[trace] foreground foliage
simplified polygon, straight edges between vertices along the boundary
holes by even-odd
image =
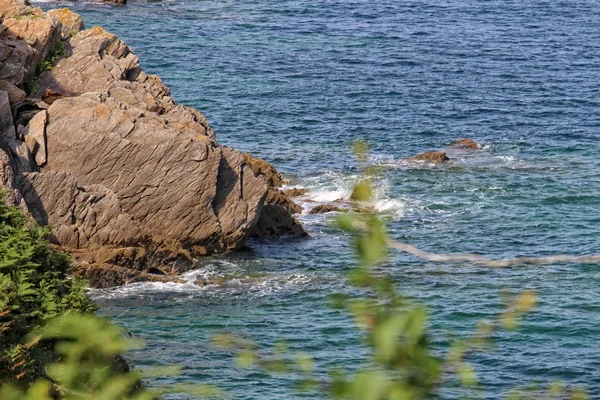
[[[2,195],[0,201],[0,381],[25,386],[42,375],[44,367],[54,357],[52,345],[26,342],[27,335],[47,321],[67,311],[86,313],[93,311],[95,307],[85,295],[85,286],[83,281],[68,276],[70,265],[68,257],[63,254],[51,250],[47,240],[49,232],[46,228],[30,227],[28,219],[19,208],[7,206]]]
[[[121,356],[124,352],[141,344],[124,338],[124,332],[105,319],[91,314],[97,307],[85,295],[85,282],[69,275],[71,264],[67,256],[52,249],[48,242],[49,229],[32,226],[20,208],[8,206],[0,195],[0,400],[41,400],[70,399],[111,400],[115,399],[152,400],[163,394],[184,392],[203,397],[220,395],[219,391],[207,385],[163,387],[152,391],[144,389],[140,384],[142,375],[131,371]],[[179,373],[176,367],[148,372],[153,376]]]
[[[367,160],[367,146],[363,143],[357,143],[354,149],[364,173],[362,178],[355,186],[351,197],[361,211],[359,214],[343,214],[337,218],[338,227],[352,234],[356,253],[359,263],[348,276],[349,283],[356,288],[359,295],[350,297],[341,295],[333,296],[333,306],[347,311],[361,331],[371,355],[369,362],[356,372],[341,370],[330,371],[327,378],[315,371],[315,362],[307,355],[290,352],[284,344],[278,344],[272,352],[261,349],[252,341],[227,334],[217,337],[215,343],[219,347],[237,351],[238,366],[264,369],[273,373],[286,373],[298,377],[298,387],[303,390],[319,393],[328,398],[366,400],[414,400],[443,397],[451,389],[465,398],[485,398],[484,388],[478,385],[476,370],[469,361],[474,353],[489,350],[495,333],[499,330],[516,331],[523,315],[531,311],[537,303],[537,295],[532,291],[524,291],[507,300],[503,311],[495,319],[480,321],[472,336],[454,342],[444,354],[433,350],[430,341],[427,310],[424,306],[415,304],[401,295],[386,268],[390,244],[384,219],[371,208],[374,194],[373,184],[379,171],[369,166]],[[569,388],[558,382],[543,387],[510,390],[506,397],[512,400],[534,398],[583,400],[589,398],[581,388]]]
[[[535,307],[537,300],[535,292],[524,291],[507,301],[504,309],[496,318],[480,322],[471,337],[454,342],[444,354],[431,348],[426,307],[412,303],[400,294],[385,267],[390,243],[385,226],[385,220],[370,209],[375,171],[366,165],[366,146],[359,144],[356,149],[366,175],[355,187],[352,198],[360,207],[362,213],[342,215],[337,221],[339,226],[353,235],[359,263],[350,274],[347,281],[358,290],[356,296],[333,296],[333,306],[348,311],[361,331],[371,355],[368,363],[356,371],[335,370],[326,375],[316,371],[316,364],[309,355],[291,352],[282,341],[271,353],[261,349],[251,340],[224,334],[214,339],[217,346],[236,351],[238,367],[263,369],[270,372],[291,374],[297,378],[298,388],[328,398],[366,400],[413,400],[443,397],[445,389],[457,390],[467,398],[484,398],[485,394],[478,384],[476,371],[469,361],[473,353],[487,350],[497,329],[514,330],[518,328],[521,317]],[[199,397],[223,397],[224,393],[208,385],[162,387],[151,391],[140,386],[141,375],[130,371],[119,356],[138,343],[124,339],[123,332],[104,319],[88,314],[95,308],[85,296],[83,282],[68,277],[69,261],[64,255],[52,251],[46,241],[48,230],[29,227],[21,211],[0,203],[0,399],[13,400],[90,399],[111,400],[115,399],[150,400],[165,394],[182,392]],[[506,394],[510,400],[537,398],[582,400],[588,398],[583,390],[553,383],[544,388],[516,389]],[[148,372],[152,376],[178,373],[176,367]]]

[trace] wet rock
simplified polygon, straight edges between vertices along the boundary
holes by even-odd
[[[165,276],[157,275],[145,272],[141,272],[113,264],[94,264],[90,265],[86,264],[76,264],[76,273],[89,282],[90,286],[97,288],[109,288],[139,282],[149,281],[154,282],[163,282],[186,283],[183,281],[173,276]]]
[[[480,149],[480,145],[476,142],[473,140],[469,138],[464,138],[462,139],[458,139],[451,147],[455,148],[466,149],[476,150]]]
[[[95,0],[101,3],[113,4],[118,5],[123,5],[127,3],[127,0]]]
[[[277,205],[284,207],[289,213],[294,214],[298,214],[302,212],[302,207],[294,202],[291,198],[282,191],[274,188],[269,188],[268,195],[266,200],[266,204]]]
[[[252,235],[253,237],[266,238],[275,238],[285,236],[308,236],[308,234],[303,228],[301,224],[292,214],[301,213],[303,208],[295,203],[290,196],[278,189],[284,183],[284,179],[271,164],[262,159],[254,157],[247,153],[244,154],[246,165],[248,165],[256,175],[262,178],[269,188],[266,200]]]
[[[293,189],[288,189],[283,191],[284,194],[289,197],[298,197],[303,196],[309,193],[309,190],[304,188],[291,188]]]
[[[212,285],[219,286],[223,285],[228,281],[224,278],[210,278],[208,279],[199,279],[194,282],[195,285],[201,286],[205,286]]]
[[[253,234],[254,237],[267,238],[277,238],[285,236],[291,236],[304,237],[309,235],[303,228],[300,222],[290,214],[290,213],[284,206],[265,204],[261,213]]]
[[[420,161],[437,164],[441,164],[446,162],[450,160],[445,152],[437,151],[428,151],[413,157],[407,158],[407,160],[416,161]]]
[[[308,213],[311,214],[322,214],[332,212],[343,212],[344,210],[338,207],[334,206],[330,204],[320,204],[322,205],[318,205],[311,209],[312,210]]]
[[[275,238],[283,236],[308,236],[300,223],[292,214],[297,214],[302,212],[302,207],[295,203],[293,200],[278,189],[270,187],[268,191],[266,201],[252,236],[264,238]]]

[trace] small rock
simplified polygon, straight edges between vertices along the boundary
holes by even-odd
[[[302,188],[291,188],[293,189],[288,189],[283,191],[283,193],[289,197],[297,197],[306,195],[309,192],[308,189]]]
[[[407,158],[408,160],[415,161],[423,161],[436,164],[441,164],[449,160],[450,160],[445,152],[435,151],[429,151],[420,154],[416,156]]]
[[[15,104],[25,99],[26,97],[26,92],[20,89],[16,86],[9,82],[5,80],[0,80],[0,90],[7,92],[10,104]]]
[[[227,279],[223,278],[214,278],[212,279],[199,279],[194,282],[195,285],[200,286],[206,286],[211,285],[220,286],[225,284]]]
[[[42,96],[41,95],[43,102],[44,102],[49,105],[53,104],[56,100],[66,97],[63,93],[56,92],[50,89],[46,89]]]
[[[461,138],[463,139],[458,139],[451,147],[455,148],[466,149],[470,149],[475,150],[480,149],[480,145],[476,142],[473,140],[469,138]]]
[[[330,204],[322,204],[314,207],[309,213],[310,214],[322,214],[330,212],[340,212],[345,211],[340,208],[332,205]]]
[[[20,112],[19,113],[15,123],[19,124],[26,125],[35,117],[35,115],[39,113],[41,111],[38,109],[32,109]]]
[[[37,166],[41,167],[45,165],[47,161],[47,147],[46,136],[47,112],[44,110],[36,114],[31,120],[25,129],[23,133],[25,135],[25,139],[30,151],[34,158]],[[37,143],[37,146],[33,146],[31,140]]]

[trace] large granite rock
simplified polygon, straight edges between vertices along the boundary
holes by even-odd
[[[10,190],[9,202],[23,206],[38,224],[53,226],[52,240],[73,256],[79,273],[97,287],[107,287],[141,280],[174,281],[178,274],[192,268],[196,257],[242,247],[250,236],[269,237],[307,234],[292,215],[302,209],[277,188],[283,179],[268,162],[217,144],[215,135],[203,115],[194,109],[177,104],[159,78],[142,72],[137,57],[125,43],[98,27],[83,31],[80,17],[64,9],[42,13],[14,0],[0,0],[0,4],[6,3],[0,35],[0,77],[10,84],[7,88],[21,87],[36,74],[36,66],[59,40],[67,52],[49,71],[41,73],[37,91],[28,99],[14,89],[12,97],[0,90],[0,171],[2,184]],[[2,48],[21,49],[3,58]]]

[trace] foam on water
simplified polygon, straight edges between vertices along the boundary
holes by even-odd
[[[362,176],[352,172],[346,173],[339,171],[327,171],[322,174],[315,176],[311,176],[297,179],[291,187],[304,188],[308,190],[307,194],[294,199],[298,203],[303,206],[303,214],[307,214],[312,208],[319,204],[332,204],[344,208],[351,208],[350,198],[354,187]],[[374,200],[370,205],[377,211],[385,214],[395,220],[400,219],[404,216],[406,207],[406,200],[392,197],[392,188],[388,177],[384,176],[375,177],[374,188],[375,186]],[[306,220],[310,224],[311,220]]]
[[[186,272],[178,277],[185,282],[141,282],[129,284],[109,289],[90,289],[91,296],[96,299],[110,299],[135,296],[146,296],[161,293],[200,295],[210,297],[226,297],[238,293],[249,298],[258,298],[287,290],[302,290],[303,287],[319,277],[313,274],[301,273],[265,272],[259,273],[248,271],[238,265],[228,262],[220,262],[216,264],[209,264],[197,269]]]

